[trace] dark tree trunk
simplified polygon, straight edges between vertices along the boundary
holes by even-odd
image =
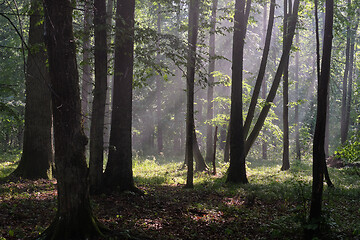
[[[273,28],[274,20],[274,15],[276,3],[275,0],[272,0],[270,4],[270,10],[268,23],[266,36],[264,38],[264,49],[260,66],[253,93],[252,94],[251,100],[244,126],[244,134],[245,138],[246,138],[249,131],[254,116],[258,98],[260,93],[262,83],[264,80],[269,52],[270,48],[272,32]]]
[[[213,106],[214,108],[213,100],[214,88],[213,90],[214,77],[212,73],[215,71],[215,42],[216,20],[216,14],[217,10],[218,0],[213,0],[211,20],[210,36],[209,43],[209,65],[208,74],[209,74],[207,94],[207,121],[210,121],[207,125],[206,146],[206,162],[211,162],[212,157],[213,141],[212,130],[213,128],[210,122],[213,117],[214,113]]]
[[[196,172],[207,171],[208,171],[208,168],[202,155],[200,149],[197,139],[195,130],[194,129],[193,144],[193,152],[196,165],[195,170]]]
[[[131,191],[139,191],[134,185],[132,167],[132,137],[131,133],[132,121],[132,92],[133,70],[134,29],[134,22],[135,0],[117,0],[116,21],[115,52],[114,73],[114,78],[112,110],[112,116],[109,151],[108,162],[105,173],[104,180],[106,191],[111,191],[117,189],[120,191],[130,190]]]
[[[247,4],[245,0],[236,0],[235,6],[234,27],[232,63],[232,76],[231,99],[230,133],[230,165],[228,171],[227,182],[232,183],[248,183],[246,174],[244,141],[243,122],[243,102],[242,98],[243,96],[242,92],[243,74],[243,57],[248,15],[251,5],[251,0],[247,0]]]
[[[85,147],[87,143],[87,138],[84,133],[82,125],[81,108],[79,85],[79,79],[76,60],[75,40],[73,35],[72,18],[72,12],[73,6],[71,1],[67,0],[59,1],[45,0],[47,35],[46,37],[49,60],[49,69],[52,88],[53,118],[54,123],[55,157],[57,182],[58,196],[58,204],[56,217],[50,226],[42,235],[39,239],[88,239],[102,235],[100,231],[98,223],[92,213],[89,197],[88,174],[87,166],[85,156]]]
[[[309,220],[312,224],[316,224],[317,228],[313,233],[319,232],[319,224],[321,220],[322,199],[324,174],[325,164],[325,153],[324,148],[325,130],[325,126],[327,110],[327,102],[328,90],[330,75],[330,65],[332,44],[333,12],[333,0],[326,0],[326,7],[325,24],[323,50],[320,78],[318,84],[318,100],[316,124],[313,143],[313,175],[312,194]]]
[[[187,100],[186,135],[186,156],[188,169],[187,170],[187,177],[186,188],[193,188],[193,154],[194,130],[194,85],[195,71],[196,57],[196,48],[198,32],[199,8],[199,0],[190,0],[189,7],[189,21],[188,42],[189,46],[188,47],[187,72]]]
[[[289,169],[290,167],[289,156],[289,127],[288,114],[289,116],[288,109],[288,97],[289,89],[288,91],[289,70],[288,72],[289,64],[289,56],[291,55],[288,55],[285,65],[283,75],[283,154],[282,165],[281,170],[284,171]],[[283,52],[285,49],[285,41],[288,36],[288,15],[291,15],[291,11],[290,13],[288,9],[288,0],[284,0],[284,12],[283,35],[284,42],[283,47]],[[290,5],[289,9],[291,9]]]
[[[295,94],[297,103],[295,106],[295,146],[296,158],[299,162],[301,159],[300,140],[299,127],[300,129],[299,114],[299,95],[299,50],[297,50],[295,56]],[[300,43],[299,40],[299,33],[297,33],[296,36],[296,44],[298,47]]]
[[[101,185],[103,170],[103,166],[104,158],[103,160],[104,140],[104,118],[106,101],[107,83],[107,41],[106,18],[106,0],[94,0],[94,25],[95,47],[95,83],[91,123],[90,136],[90,161],[89,166],[91,192],[99,192]]]
[[[264,130],[263,128],[263,138],[264,138],[262,142],[262,158],[263,160],[267,160],[267,150],[268,146],[267,142],[265,138],[268,133],[265,128]],[[263,25],[263,44],[265,44],[266,40],[266,36],[267,32],[266,28],[267,12],[267,4],[264,5]],[[265,76],[262,82],[262,97],[264,101],[266,98],[267,85],[266,81],[266,77]],[[270,12],[269,18],[274,17],[274,13]],[[274,1],[270,4],[274,4],[275,6],[275,1]],[[271,15],[272,13],[273,15]]]
[[[82,113],[84,116],[83,121],[84,131],[87,137],[89,136],[90,130],[90,126],[89,122],[90,116],[90,109],[89,104],[91,96],[92,86],[91,68],[90,64],[91,60],[91,43],[90,39],[91,19],[91,10],[92,8],[90,0],[85,0],[84,3],[84,23],[83,46],[83,64],[82,79],[81,102]]]
[[[271,106],[271,104],[274,100],[284,69],[286,65],[286,62],[288,58],[292,44],[294,34],[298,16],[299,0],[295,0],[293,9],[292,13],[289,17],[288,36],[285,40],[285,45],[284,50],[281,57],[273,82],[268,95],[266,99],[265,104],[261,111],[253,129],[249,135],[245,143],[245,155],[248,154],[251,147],[255,141],[264,124],[266,118]]]
[[[28,44],[29,50],[26,68],[26,76],[25,80],[26,88],[25,124],[23,143],[23,151],[21,159],[17,168],[11,176],[31,179],[46,178],[51,177],[50,167],[53,160],[53,152],[51,130],[52,132],[52,118],[50,86],[49,74],[46,65],[47,58],[44,43],[44,39],[43,35],[44,29],[42,13],[41,7],[42,1],[38,0],[31,0],[31,10],[29,36]]]

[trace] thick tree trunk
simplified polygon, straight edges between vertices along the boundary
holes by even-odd
[[[214,77],[212,73],[215,71],[215,42],[216,20],[216,14],[217,10],[218,0],[213,0],[211,20],[210,34],[209,45],[209,65],[208,74],[209,74],[207,94],[207,121],[210,121],[207,125],[206,146],[206,162],[211,162],[212,157],[213,141],[212,130],[213,128],[210,122],[213,117],[214,113],[213,106],[214,108],[213,100],[214,90],[213,85],[214,81]]]
[[[227,182],[232,183],[248,183],[246,174],[245,159],[244,137],[243,126],[243,102],[242,98],[243,96],[242,92],[243,74],[243,57],[246,32],[248,15],[251,5],[251,0],[247,0],[247,4],[245,0],[236,0],[235,6],[234,27],[233,45],[232,64],[232,76],[231,99],[230,133],[230,165],[228,171]]]
[[[106,0],[94,0],[94,18],[95,52],[95,83],[91,123],[90,136],[90,161],[89,165],[90,183],[91,192],[100,192],[103,170],[104,136],[104,118],[106,101],[107,83],[107,41],[106,18]]]
[[[46,65],[47,58],[44,43],[44,39],[43,35],[44,29],[42,13],[41,7],[42,1],[38,0],[31,0],[31,10],[29,36],[28,44],[29,50],[26,68],[26,76],[25,80],[26,88],[25,124],[23,143],[23,153],[17,169],[13,172],[11,176],[31,179],[46,178],[51,177],[50,166],[53,161],[52,133],[52,118],[50,86],[49,74]]]
[[[195,70],[196,58],[196,48],[198,32],[199,10],[199,0],[190,0],[189,7],[189,21],[188,42],[189,46],[188,47],[187,70],[187,97],[186,132],[186,156],[188,163],[187,175],[186,188],[193,188],[193,154],[194,132],[194,86]]]
[[[86,0],[84,3],[84,23],[83,46],[83,64],[82,79],[81,102],[82,113],[84,116],[83,121],[84,131],[87,137],[89,136],[90,130],[90,109],[89,104],[91,100],[92,83],[91,70],[90,62],[91,60],[91,45],[90,41],[91,17],[91,10],[92,8],[90,0]]]
[[[108,161],[104,177],[105,191],[111,191],[117,189],[120,191],[130,190],[131,191],[139,191],[134,185],[132,167],[132,134],[131,130],[132,124],[132,92],[133,70],[134,29],[135,0],[117,0],[116,23],[115,50],[114,76],[112,117],[110,139],[110,143]]]
[[[327,102],[328,90],[330,75],[330,65],[332,44],[333,12],[333,0],[326,0],[326,6],[325,25],[321,71],[321,75],[318,84],[318,98],[317,115],[313,146],[313,176],[312,193],[310,213],[309,220],[312,224],[316,224],[317,226],[313,233],[319,232],[319,224],[321,220],[322,199],[324,171],[325,167],[325,153],[324,148],[325,130],[325,126],[327,110]]]
[[[88,174],[87,166],[85,156],[85,147],[87,143],[87,138],[84,133],[82,125],[81,108],[78,71],[77,69],[75,43],[72,24],[72,12],[73,6],[71,1],[67,0],[57,1],[45,0],[47,35],[46,37],[49,60],[49,68],[52,87],[53,118],[54,122],[55,156],[58,196],[58,208],[56,217],[51,225],[42,235],[39,239],[88,239],[102,235],[96,220],[92,213],[89,197]]]

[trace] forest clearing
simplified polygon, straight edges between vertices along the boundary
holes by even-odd
[[[311,225],[306,225],[311,193],[311,162],[307,160],[300,163],[295,163],[290,171],[279,171],[281,166],[279,161],[249,161],[247,168],[250,185],[233,186],[225,184],[224,177],[227,164],[219,163],[219,172],[216,176],[206,173],[195,173],[194,190],[184,189],[186,171],[181,169],[182,161],[165,161],[164,156],[157,159],[153,157],[149,159],[135,159],[134,164],[134,176],[136,184],[145,194],[141,195],[130,192],[93,196],[92,206],[98,220],[110,229],[118,239],[260,239],[304,239],[304,228],[311,228]],[[0,211],[1,239],[33,239],[39,236],[50,223],[56,212],[56,180],[21,180],[2,185],[0,189]],[[360,239],[360,182],[359,169],[349,168],[329,168],[335,188],[324,188],[324,218],[326,228],[320,239]],[[1,177],[16,167],[16,157],[2,158]]]

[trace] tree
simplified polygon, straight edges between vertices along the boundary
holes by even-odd
[[[243,100],[242,88],[243,80],[243,55],[246,32],[248,18],[251,4],[251,0],[236,0],[235,5],[234,27],[233,44],[232,67],[232,76],[231,99],[230,133],[230,165],[228,171],[228,176],[226,181],[232,183],[249,183],[246,176],[245,159],[244,130],[243,127],[243,106],[242,108]],[[244,7],[246,2],[246,8]]]
[[[89,118],[90,113],[89,104],[91,96],[92,86],[91,64],[90,66],[91,58],[91,38],[90,34],[91,30],[91,0],[84,0],[84,27],[83,32],[84,30],[83,39],[83,65],[82,78],[81,101],[81,105],[82,113],[84,116],[84,130],[87,136],[89,136],[89,122],[90,116]]]
[[[117,0],[116,19],[115,51],[114,74],[114,81],[112,101],[112,115],[108,161],[104,177],[104,182],[107,192],[117,188],[121,191],[129,190],[132,191],[139,191],[134,185],[132,167],[132,137],[131,133],[132,123],[132,92],[133,70],[134,34],[134,22],[135,0]]]
[[[332,36],[333,22],[333,0],[326,0],[325,27],[324,31],[323,52],[321,66],[321,71],[320,78],[318,82],[317,109],[316,124],[313,143],[313,175],[312,192],[309,222],[317,226],[315,232],[319,232],[319,226],[321,219],[322,200],[323,184],[325,166],[325,152],[324,148],[325,132],[325,126],[327,111],[327,102],[328,90],[330,75],[330,65],[333,34]]]
[[[299,117],[299,72],[299,50],[297,50],[295,54],[295,92],[297,104],[295,106],[295,145],[296,159],[300,161],[301,159],[300,140],[300,135],[299,130],[300,126]],[[299,46],[299,33],[297,33],[296,36],[296,45]]]
[[[283,154],[282,165],[281,170],[284,171],[289,169],[290,168],[289,157],[289,121],[288,117],[289,113],[288,102],[289,101],[288,96],[289,92],[288,88],[289,82],[288,84],[289,78],[289,56],[291,55],[288,55],[286,61],[283,74]],[[288,15],[291,15],[291,10],[292,8],[291,3],[288,8],[288,0],[284,0],[284,10],[283,37],[283,48],[285,48],[285,42],[288,37]],[[290,3],[293,1],[289,1],[289,4]]]
[[[72,16],[73,6],[71,0],[46,0],[44,6],[46,13],[46,42],[49,59],[49,68],[52,90],[52,98],[55,146],[55,159],[57,180],[58,198],[58,205],[56,217],[51,224],[39,239],[87,239],[102,235],[97,221],[92,213],[89,197],[88,172],[85,156],[85,147],[87,143],[87,138],[84,133],[82,125],[80,93],[79,88],[79,79],[76,60],[76,54],[74,37],[73,33]]]
[[[101,182],[103,171],[104,137],[104,120],[107,86],[107,40],[106,17],[106,0],[94,0],[94,18],[95,52],[95,83],[91,123],[90,134],[90,155],[89,170],[91,187],[93,192],[99,192],[101,186]]]
[[[43,17],[43,13],[41,9],[41,1],[36,0],[31,1],[28,47],[28,56],[26,68],[26,77],[25,75],[26,86],[25,126],[23,144],[23,152],[17,169],[13,172],[12,176],[34,179],[51,177],[50,167],[53,160],[52,133],[52,122],[51,97],[49,87],[49,74],[46,65],[47,58],[45,49],[43,33],[44,32]]]
[[[186,76],[187,86],[187,102],[186,125],[186,156],[188,169],[187,170],[187,175],[186,188],[193,188],[193,144],[196,139],[194,139],[194,130],[195,132],[194,123],[194,81],[195,75],[196,53],[196,48],[198,32],[199,10],[199,0],[190,0],[189,7],[189,20],[188,41],[187,64],[187,72]]]
[[[215,42],[216,20],[216,14],[217,10],[218,0],[213,0],[211,19],[210,26],[209,50],[209,68],[208,72],[209,74],[207,94],[207,121],[211,121],[213,117],[213,111],[214,113],[213,106],[214,108],[213,100],[214,88],[213,90],[214,78],[213,73],[215,70]],[[206,145],[206,162],[211,162],[213,154],[213,135],[212,130],[213,128],[209,122],[207,126]]]

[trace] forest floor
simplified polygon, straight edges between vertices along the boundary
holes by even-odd
[[[308,215],[311,190],[311,161],[297,163],[293,162],[290,171],[280,172],[280,162],[270,161],[251,161],[247,163],[247,172],[250,184],[232,186],[226,185],[224,176],[228,164],[218,164],[218,174],[214,176],[206,173],[195,173],[195,189],[184,189],[185,177],[185,170],[181,170],[181,162],[164,163],[164,158],[153,158],[145,160],[135,159],[134,164],[134,176],[138,187],[143,191],[145,195],[138,195],[130,192],[101,195],[92,197],[93,210],[99,221],[123,239],[129,238],[146,239],[303,239],[304,228],[313,227],[304,223]],[[0,240],[9,239],[35,239],[49,225],[56,212],[56,180],[20,180],[15,182],[2,183],[0,189]],[[330,169],[330,175],[335,185],[334,189],[325,187],[324,196],[324,232],[323,239],[360,239],[360,177],[356,169],[346,168],[342,169]],[[16,165],[17,157],[0,157],[0,177],[7,175]]]

